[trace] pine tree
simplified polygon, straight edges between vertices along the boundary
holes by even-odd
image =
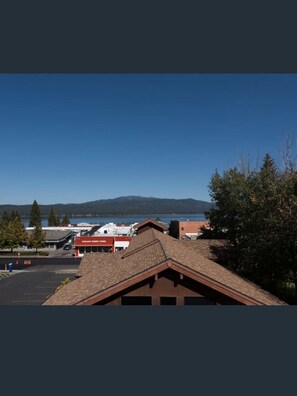
[[[213,175],[209,186],[212,199],[215,203],[215,207],[210,211],[206,215],[210,222],[211,230],[217,235],[224,235],[229,242],[229,265],[238,272],[266,288],[276,294],[281,293],[291,284],[295,284],[296,298],[297,302],[297,213],[297,198],[295,192],[295,188],[297,181],[297,173],[289,169],[282,170],[278,168],[271,156],[267,153],[260,168],[245,173],[234,168],[226,171],[221,175],[217,172]]]
[[[8,224],[10,220],[10,214],[6,211],[4,211],[1,218],[1,227],[2,227]]]
[[[18,216],[14,216],[14,218],[7,223],[6,223],[1,227],[0,238],[0,242],[1,248],[9,248],[13,253],[13,249],[18,247],[19,245],[27,243],[28,236],[24,226],[22,222]]]
[[[62,224],[68,224],[66,225],[70,224],[70,221],[67,215],[68,214],[64,214],[64,216],[62,220]]]
[[[34,227],[38,226],[41,227],[41,218],[40,209],[38,204],[35,199],[34,201],[31,208],[30,216],[29,227]]]
[[[18,245],[23,245],[27,244],[28,240],[28,234],[25,227],[20,218],[18,216],[14,218],[13,222],[16,238],[17,236]]]
[[[58,226],[59,224],[59,220],[55,210],[53,206],[52,205],[48,218],[48,226]]]
[[[12,210],[10,214],[10,220],[15,220],[13,219],[18,218],[20,221],[21,219],[19,212],[16,210]]]
[[[35,226],[33,231],[30,234],[28,242],[29,246],[35,248],[37,253],[38,248],[40,248],[44,247],[45,243],[45,233],[39,225]]]

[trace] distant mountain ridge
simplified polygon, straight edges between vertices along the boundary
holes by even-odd
[[[214,204],[206,201],[196,200],[191,198],[185,199],[175,199],[133,196],[121,196],[121,197],[110,199],[102,199],[83,203],[53,204],[45,205],[39,204],[40,211],[43,218],[48,216],[52,206],[60,217],[66,214],[70,217],[89,217],[116,215],[156,214],[192,214],[203,213],[212,208]],[[29,218],[32,205],[0,205],[0,215],[5,211],[17,210],[22,218]]]

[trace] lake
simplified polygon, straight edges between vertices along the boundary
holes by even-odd
[[[198,214],[144,214],[125,216],[120,216],[98,217],[80,217],[70,218],[71,224],[86,223],[97,224],[104,225],[108,223],[125,224],[131,224],[135,223],[140,222],[148,218],[154,219],[159,218],[163,222],[169,225],[170,221],[174,220],[183,221],[202,221],[206,220],[204,213]],[[43,218],[42,223],[44,227],[48,225],[48,220]],[[23,222],[26,228],[29,224],[29,219],[24,219]]]

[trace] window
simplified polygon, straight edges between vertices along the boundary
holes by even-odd
[[[99,247],[98,248],[98,252],[100,252],[104,253],[105,252],[109,252],[111,248],[107,246],[101,246]]]
[[[160,297],[160,305],[176,305],[176,297]]]
[[[121,305],[152,305],[152,298],[149,296],[125,296],[121,297]]]

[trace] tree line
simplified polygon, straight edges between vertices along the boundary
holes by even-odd
[[[28,232],[25,227],[21,219],[20,215],[17,210],[4,211],[0,220],[0,249],[8,249],[12,252],[15,249],[21,246],[26,246],[29,248],[33,248],[37,251],[40,248],[44,247],[45,243],[45,233],[42,229],[40,207],[35,199],[31,208],[30,214],[29,227],[33,227],[32,231]],[[52,207],[48,217],[48,226],[57,226],[61,223],[53,207]],[[69,224],[69,219],[66,213],[62,220],[62,224]]]
[[[67,214],[64,214],[64,215],[61,221],[59,217],[53,206],[51,206],[50,211],[48,215],[48,226],[58,226],[62,224],[69,225],[70,221]],[[40,226],[41,228],[41,213],[39,205],[35,199],[34,201],[31,208],[30,214],[29,227],[33,227]]]
[[[297,173],[296,164],[288,153],[282,166],[277,166],[275,160],[267,152],[260,166],[252,168],[247,161],[220,174],[216,169],[209,183],[209,192],[215,206],[205,214],[210,224],[210,229],[204,229],[203,238],[222,238],[228,240],[228,247],[225,253],[225,259],[229,268],[282,298],[289,303],[297,304]]]

